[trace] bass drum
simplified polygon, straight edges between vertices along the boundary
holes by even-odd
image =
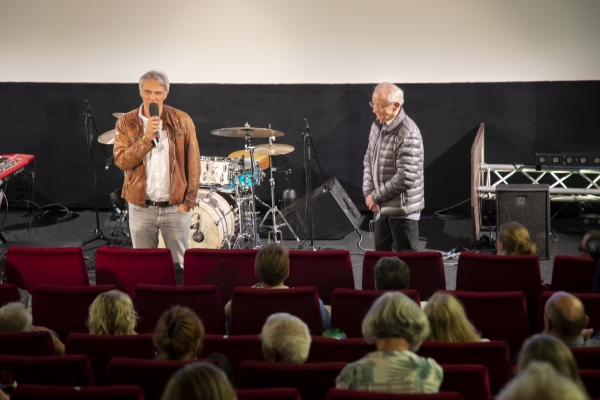
[[[231,238],[235,232],[235,225],[234,200],[226,194],[219,194],[206,189],[199,188],[198,192],[196,205],[191,212],[191,227],[189,233],[189,248],[198,248],[217,249],[223,247],[224,243]],[[193,235],[198,231],[197,226],[202,234],[196,236],[203,236],[202,241],[195,241]],[[159,248],[165,247],[161,233],[159,236]]]

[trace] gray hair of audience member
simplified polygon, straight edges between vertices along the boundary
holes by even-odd
[[[152,70],[147,72],[140,77],[139,84],[139,88],[141,92],[144,81],[149,79],[153,79],[165,88],[166,92],[169,92],[170,85],[168,76],[162,71]]]
[[[388,82],[382,82],[375,87],[374,92],[383,91],[387,92],[387,99],[389,103],[400,103],[401,108],[404,103],[404,93],[399,87],[392,83]]]
[[[307,359],[309,354],[311,342],[311,338],[309,330],[306,324],[300,319],[287,313],[277,313],[269,316],[263,327],[260,336],[264,356],[266,361],[271,361],[271,352],[277,353],[277,362],[292,364],[303,364]]]
[[[408,289],[410,281],[410,270],[405,262],[397,257],[383,257],[378,260],[374,270],[375,285],[377,290],[401,290]]]
[[[540,362],[534,361],[503,388],[496,398],[498,400],[535,400],[539,399],[550,400],[584,400],[589,397],[579,388],[575,382],[559,373],[547,362]]]
[[[398,292],[388,292],[379,297],[374,303],[363,320],[362,327],[362,333],[367,342],[371,344],[375,343],[376,339],[395,338],[404,338],[409,344],[409,348],[413,351],[417,351],[423,340],[429,335],[430,329],[429,323],[427,317],[418,305],[408,297],[402,293]]]
[[[548,300],[545,306],[545,310],[544,319],[552,322],[552,328],[550,332],[563,338],[571,338],[579,335],[588,323],[588,317],[586,316],[584,304],[573,295],[562,291],[560,291],[553,294]],[[580,315],[574,319],[569,319],[557,304],[563,297],[568,297],[568,299],[572,305],[580,306]],[[545,321],[546,327],[548,327],[547,321]]]
[[[5,305],[0,308],[0,332],[30,332],[32,328],[32,317],[30,313],[21,302],[13,302]]]
[[[570,349],[560,340],[552,336],[545,334],[538,334],[531,337],[525,341],[520,351],[518,365],[518,370],[523,371],[532,362],[536,361],[547,362],[551,365],[560,373],[570,379],[577,384],[582,391],[586,392],[585,387],[581,381],[577,363]]]
[[[209,363],[201,362],[196,362],[187,365],[180,369],[172,375],[165,388],[161,400],[235,400],[237,397],[235,392],[225,375],[217,368]]]

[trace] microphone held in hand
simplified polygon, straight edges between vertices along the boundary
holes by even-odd
[[[151,117],[155,117],[159,116],[159,108],[157,103],[151,103],[149,106],[149,110]],[[154,139],[157,145],[160,139],[160,132],[158,131],[157,130],[154,134]]]

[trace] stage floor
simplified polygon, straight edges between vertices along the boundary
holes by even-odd
[[[82,242],[91,237],[96,225],[94,212],[90,210],[75,210],[76,216],[70,220],[56,223],[42,222],[30,219],[26,211],[9,211],[0,218],[5,218],[3,226],[5,232],[3,234],[8,241]],[[473,248],[470,239],[470,220],[445,220],[423,216],[419,223],[420,231],[419,249],[448,253],[455,247],[459,251]],[[361,289],[363,251],[373,249],[373,240],[369,232],[367,216],[363,216],[359,232],[353,232],[340,240],[315,240],[315,247],[319,249],[347,249],[351,254],[356,286]],[[551,281],[553,257],[558,254],[579,255],[577,248],[585,231],[578,229],[575,221],[571,219],[554,219],[551,226],[556,235],[557,241],[550,241],[550,260],[540,260],[542,276],[547,283]],[[91,282],[95,282],[94,267],[95,250],[106,242],[98,240],[83,246]],[[455,288],[456,272],[456,259],[448,258],[445,262],[447,288],[451,290]],[[100,226],[106,237],[110,234],[112,229],[116,226],[116,222],[110,219],[111,213],[103,211],[99,213]],[[283,242],[291,249],[298,249],[300,243],[287,240]],[[0,244],[0,255],[4,254],[6,246]],[[182,271],[177,271],[178,280],[182,281]],[[310,242],[304,242],[303,248],[308,250]],[[124,237],[120,236],[116,240],[123,241]],[[267,239],[261,239],[263,244],[267,243]],[[359,248],[360,235],[362,235],[362,241]]]

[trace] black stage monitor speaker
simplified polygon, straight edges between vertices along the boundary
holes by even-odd
[[[360,213],[337,179],[333,178],[312,192],[313,228],[314,240],[341,239],[358,228],[360,224]],[[296,234],[301,239],[310,239],[309,223],[310,219],[307,210],[306,195],[284,209],[282,213]],[[281,228],[284,239],[289,240],[294,238],[287,226]],[[280,216],[277,221],[278,225],[284,222]]]
[[[531,240],[537,245],[537,253],[540,259],[549,259],[550,206],[549,193],[549,185],[543,184],[508,184],[506,185],[496,185],[496,192],[497,216],[497,233],[503,223],[513,221],[519,222],[526,227],[530,234]]]

